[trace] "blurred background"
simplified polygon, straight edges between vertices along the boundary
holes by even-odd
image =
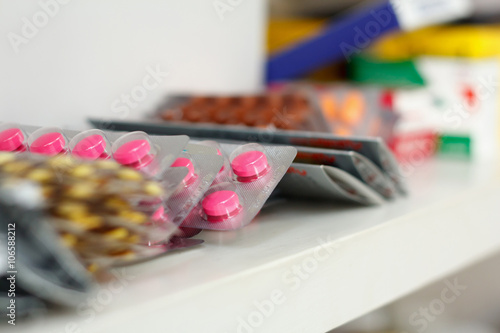
[[[152,119],[159,121],[174,121],[162,106],[166,96],[250,96],[291,87],[303,89],[311,94],[326,128],[307,128],[345,136],[354,135],[383,137],[402,164],[433,158],[488,160],[497,154],[499,140],[500,0],[488,0],[369,1],[351,0],[199,0],[165,1],[158,0],[14,1],[0,0],[0,55],[0,110],[2,119],[39,126],[52,125],[76,129],[87,128],[86,118],[91,117],[137,121]],[[495,257],[471,267],[370,315],[332,332],[500,332],[500,290],[498,286],[500,257]],[[430,310],[429,320],[418,310],[440,298],[447,281],[453,281],[457,275],[472,289],[442,310]],[[198,122],[198,118],[182,115],[180,120]],[[252,121],[243,119],[242,125],[253,126]],[[280,123],[265,124],[280,129]]]

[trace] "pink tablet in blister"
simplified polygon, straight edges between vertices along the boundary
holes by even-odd
[[[119,163],[142,171],[154,176],[158,171],[158,163],[153,163],[156,159],[157,151],[154,145],[152,145],[147,134],[143,132],[132,132],[122,136],[113,143],[112,151],[113,151],[112,157]]]
[[[117,148],[113,155],[114,159],[121,164],[128,165],[138,163],[148,155],[151,149],[149,142],[146,140],[134,140],[127,142]]]
[[[8,128],[0,132],[0,151],[15,152],[22,152],[26,150],[26,147],[24,143],[25,138],[23,132],[18,128]]]
[[[98,134],[93,134],[80,138],[76,135],[70,144],[71,148],[74,139],[76,141],[73,148],[71,149],[71,153],[75,156],[84,159],[90,160],[101,159],[105,159],[110,158],[109,154],[106,151],[107,144],[105,139],[102,135]]]
[[[237,177],[238,181],[245,182],[249,182],[260,178],[269,172],[269,165],[265,153],[261,151],[255,150],[250,150],[236,155],[231,162],[231,167],[234,173]]]
[[[50,156],[54,156],[58,154],[62,154],[67,152],[66,145],[66,140],[60,129],[54,128],[41,128],[31,134],[28,140],[29,151],[32,153]]]
[[[192,228],[198,228],[216,230],[231,230],[238,229],[248,224],[252,220],[262,207],[291,164],[296,155],[295,147],[279,146],[265,146],[255,143],[241,145],[225,143],[220,144],[222,155],[230,157],[226,161],[227,167],[225,171],[219,174],[205,194],[204,198],[182,223],[181,227]],[[207,141],[203,141],[199,144],[207,144]]]
[[[240,204],[239,197],[236,192],[229,190],[221,190],[212,193],[206,196],[202,201],[202,205],[203,211],[206,215],[206,219],[210,222],[221,222],[226,220],[236,215],[240,212],[242,208]]]
[[[197,177],[192,161],[188,158],[184,157],[180,157],[175,160],[175,162],[170,166],[175,167],[184,167],[188,169],[188,172],[183,181],[184,185],[187,186],[192,185],[197,178]]]

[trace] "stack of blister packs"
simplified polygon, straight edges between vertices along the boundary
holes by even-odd
[[[112,126],[119,130],[140,130],[150,133],[168,135],[186,134],[193,138],[208,139],[234,143],[251,142],[260,142],[264,147],[268,145],[283,145],[294,146],[297,150],[297,154],[293,162],[278,186],[282,195],[298,198],[318,198],[333,202],[350,202],[366,205],[373,205],[380,204],[407,193],[406,187],[398,165],[392,153],[381,138],[344,137],[336,136],[326,133],[284,130],[243,126],[208,124],[196,124],[184,122],[160,122],[154,121],[135,122],[113,121]],[[96,120],[92,120],[93,125],[100,126],[103,122]]]
[[[94,129],[80,132],[51,127],[40,128],[3,122],[0,126],[0,207],[4,236],[8,239],[9,251],[4,257],[13,259],[10,268],[1,272],[16,271],[16,265],[23,268],[22,278],[19,282],[27,314],[44,309],[45,302],[74,306],[88,290],[92,289],[94,282],[108,279],[113,268],[155,258],[173,250],[187,248],[204,242],[191,238],[203,229],[232,230],[244,227],[256,216],[285,174],[296,155],[296,149],[291,146],[251,144],[229,144],[212,141],[190,141],[188,136],[153,136],[142,132],[120,133]],[[15,262],[17,243],[19,262]],[[2,306],[8,299],[0,299]]]

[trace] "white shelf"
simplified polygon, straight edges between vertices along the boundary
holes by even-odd
[[[74,310],[53,314],[44,321],[21,326],[23,332],[72,332],[70,322],[76,322],[83,332],[146,332],[151,329],[168,332],[309,332],[325,332],[413,291],[435,280],[500,250],[500,169],[496,163],[439,162],[426,163],[409,178],[411,195],[383,206],[363,208],[322,204],[290,203],[272,208],[262,213],[257,220],[239,232],[205,232],[200,235],[207,241],[200,247],[128,268],[125,272],[134,278],[122,291],[114,293],[111,301],[90,321],[88,312],[79,315]],[[255,328],[238,330],[238,317],[247,319],[252,313],[257,320],[255,301],[269,300],[273,292],[281,291],[287,300],[275,307],[274,312]],[[296,291],[292,289],[293,283],[284,280],[295,266],[310,265],[310,271]],[[322,244],[331,248],[331,253],[319,249]],[[315,259],[315,251],[323,260]]]

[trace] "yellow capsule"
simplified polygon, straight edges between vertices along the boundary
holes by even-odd
[[[121,168],[118,172],[117,174],[118,178],[126,180],[135,181],[141,180],[143,179],[142,175],[138,172],[132,169],[128,168]]]
[[[102,220],[99,216],[93,215],[85,215],[83,216],[72,216],[70,219],[71,221],[76,223],[83,227],[85,229],[94,229],[101,226],[102,224]]]
[[[110,170],[115,170],[121,167],[120,166],[118,163],[108,160],[100,160],[95,163],[95,165],[97,168]]]
[[[62,236],[61,234],[61,239],[64,245],[68,247],[73,247],[77,244],[78,240],[76,236],[72,234],[63,234]]]
[[[91,166],[87,165],[80,165],[76,167],[69,173],[73,176],[79,178],[83,178],[91,176],[95,171]]]
[[[97,192],[96,186],[89,182],[81,182],[73,185],[68,188],[66,195],[73,198],[82,199],[89,199],[93,197],[93,196],[97,194],[96,191]]]
[[[31,168],[31,164],[27,162],[23,161],[14,161],[4,165],[3,170],[4,172],[14,174],[21,174],[30,169]]]
[[[122,259],[132,259],[135,257],[135,253],[131,250],[121,250],[117,251],[113,251],[109,253],[110,256],[119,257]]]
[[[74,166],[75,164],[75,160],[69,156],[63,155],[58,155],[48,160],[48,163],[52,168],[57,169],[62,169],[60,170],[68,169]]]
[[[163,191],[161,187],[158,183],[154,182],[147,182],[144,187],[145,192],[149,195],[154,196],[160,196],[163,192]]]
[[[119,209],[128,208],[129,206],[128,202],[118,197],[111,197],[107,199],[106,198],[105,205],[110,208],[115,208]]]
[[[130,211],[119,211],[119,216],[127,220],[132,223],[139,224],[145,223],[148,219],[146,215],[142,213],[138,212]]]
[[[140,239],[141,238],[137,235],[132,235],[128,237],[127,237],[126,241],[130,243],[138,243]]]
[[[92,263],[87,266],[87,270],[91,273],[95,273],[98,269],[99,267],[96,263]]]
[[[69,217],[76,216],[74,217],[87,215],[88,211],[88,209],[86,205],[81,203],[69,201],[65,201],[61,202],[56,208],[56,212],[60,215]]]
[[[55,188],[53,186],[49,185],[43,185],[42,188],[42,194],[44,198],[49,198],[53,196],[54,194]]]
[[[2,165],[4,164],[15,160],[15,154],[11,153],[0,153],[0,165]]]
[[[115,239],[120,239],[118,240],[126,239],[129,234],[128,230],[124,228],[117,228],[112,230],[111,230],[104,233],[106,236]]]
[[[31,180],[43,183],[47,182],[53,179],[53,174],[50,170],[46,169],[35,169],[28,173],[26,177]]]

